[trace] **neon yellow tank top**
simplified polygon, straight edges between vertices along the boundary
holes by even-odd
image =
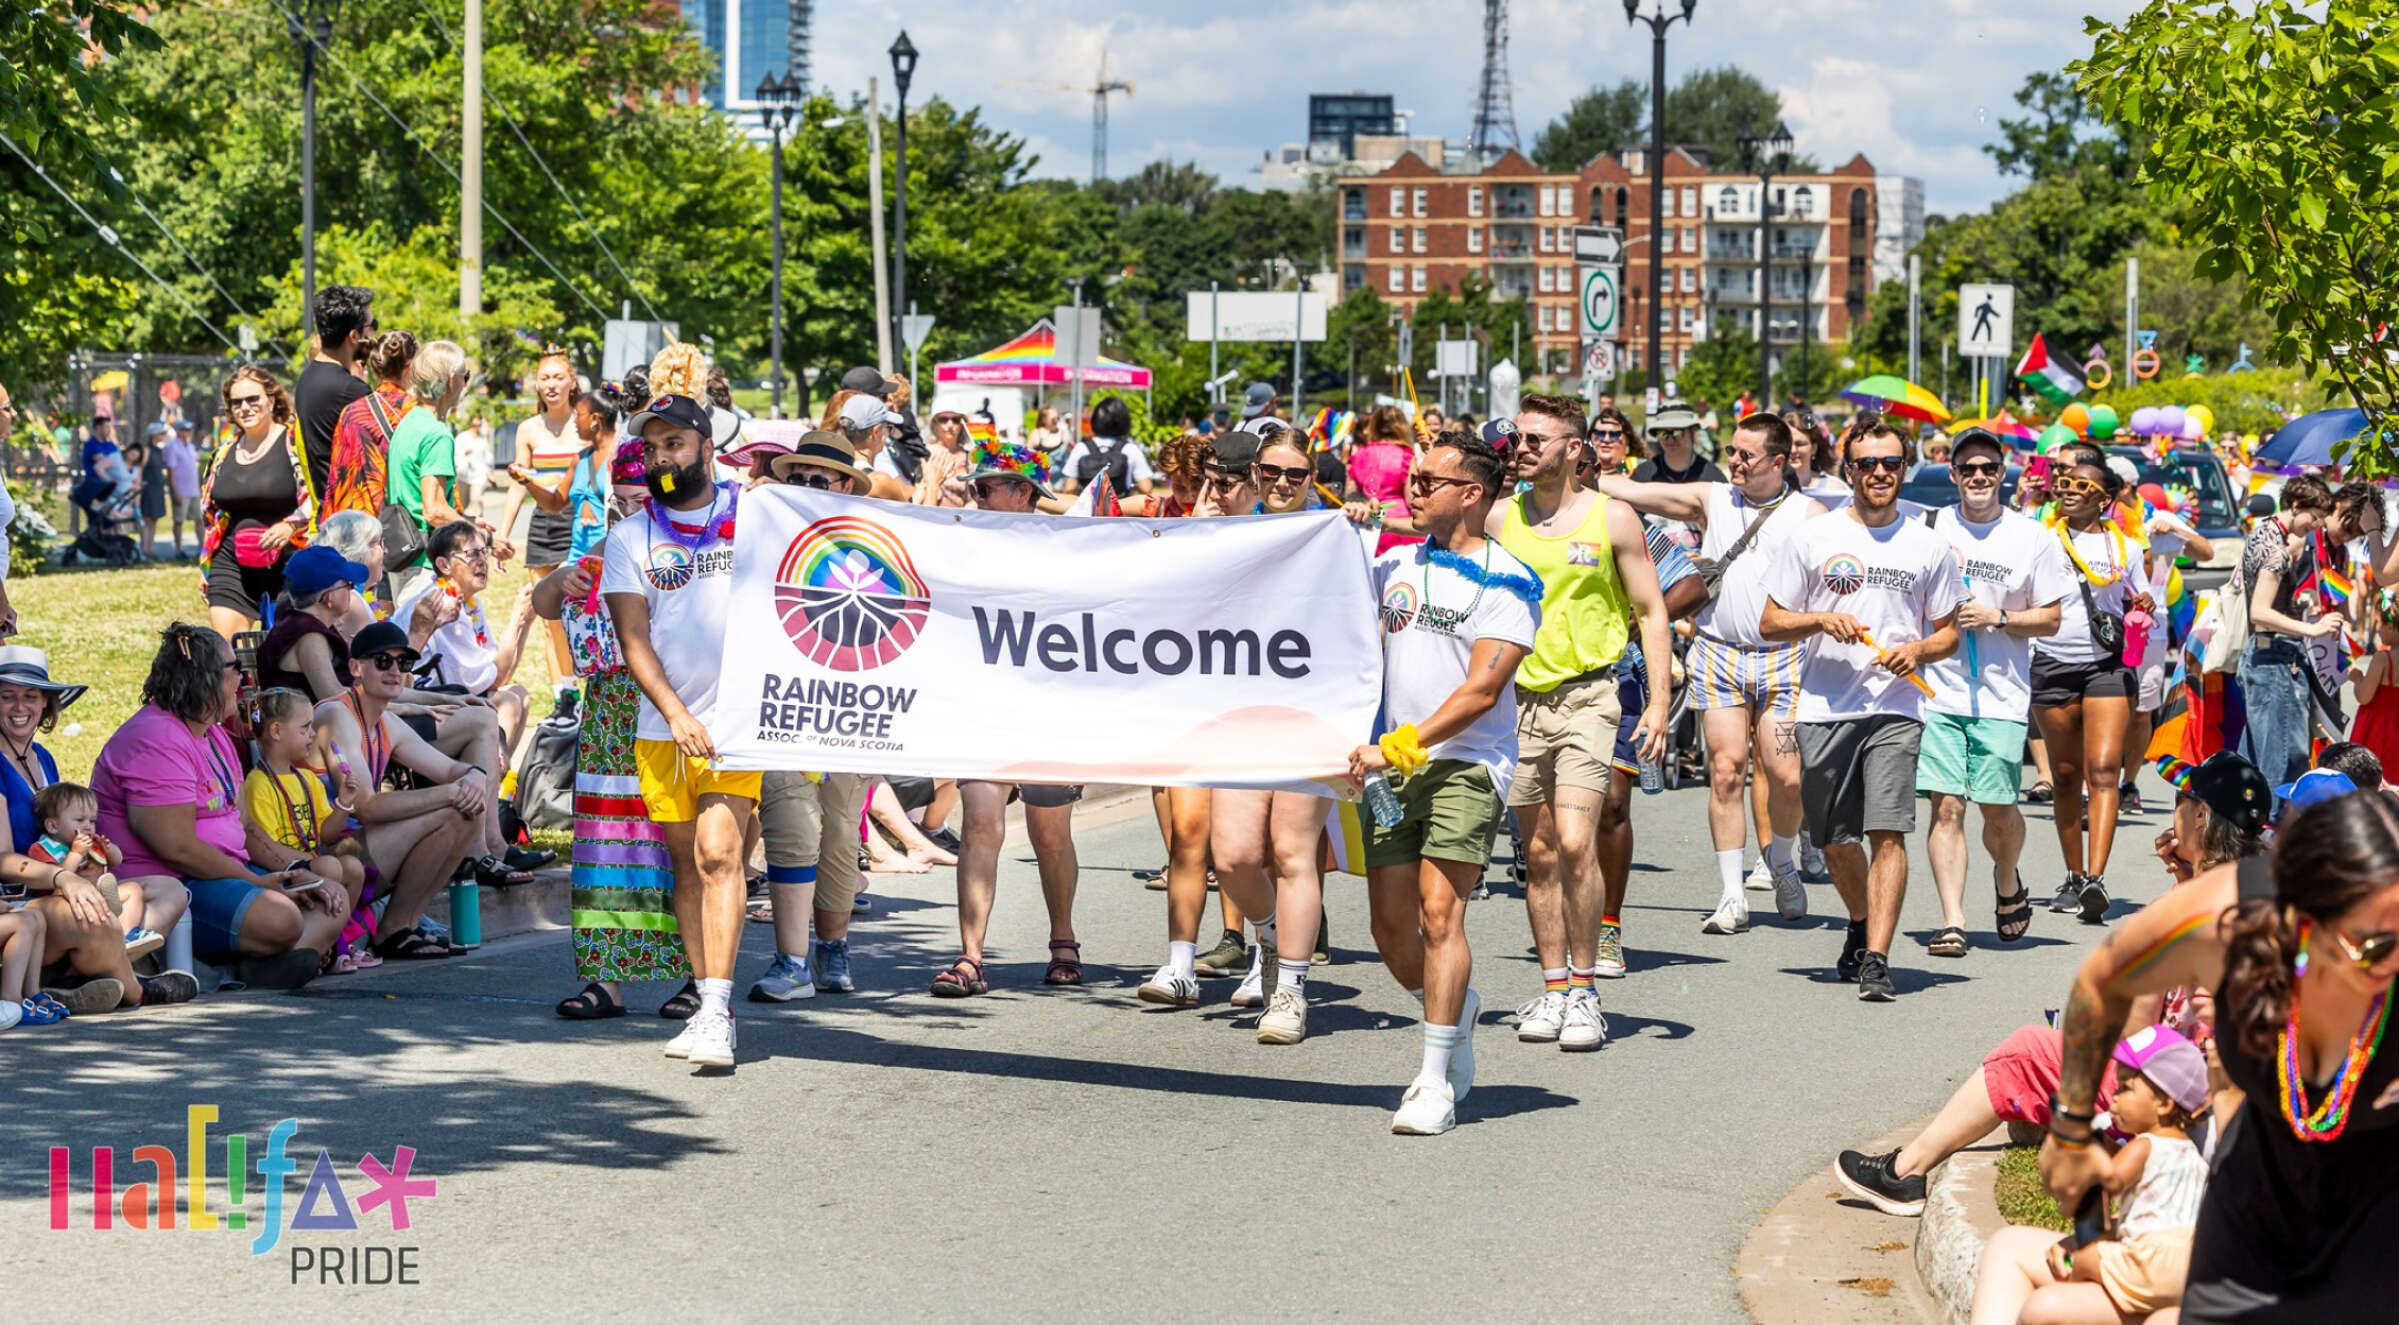
[[[1517,670],[1516,683],[1526,690],[1543,693],[1576,676],[1620,660],[1628,643],[1632,610],[1627,591],[1618,572],[1606,526],[1607,495],[1595,494],[1597,498],[1582,523],[1563,539],[1537,534],[1524,519],[1522,494],[1505,503],[1499,544],[1541,577],[1544,587],[1540,624],[1532,652]]]

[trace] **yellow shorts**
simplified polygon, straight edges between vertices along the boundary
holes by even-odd
[[[698,798],[707,795],[724,795],[756,801],[760,798],[762,775],[759,771],[736,772],[713,769],[706,761],[685,757],[672,741],[635,739],[635,754],[641,795],[652,821],[660,823],[685,823],[696,819]]]

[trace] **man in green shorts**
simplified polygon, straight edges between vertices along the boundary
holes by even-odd
[[[2059,540],[2031,518],[2002,504],[2001,495],[2009,449],[1996,435],[1972,428],[1953,443],[1950,476],[1962,496],[1958,507],[1928,511],[1924,519],[1954,550],[1968,596],[1956,619],[1962,642],[1958,652],[1927,666],[1933,696],[1926,701],[1917,789],[1931,799],[1933,818],[1927,845],[1944,920],[1929,949],[1933,956],[1963,957],[1967,950],[1963,901],[1968,863],[1966,804],[1980,805],[1983,843],[1992,860],[1997,933],[2004,942],[2023,937],[2034,912],[2016,867],[2025,838],[2019,786],[2031,696],[2031,641],[2057,631],[2062,601],[2077,591]]]
[[[1506,490],[1505,461],[1477,436],[1446,435],[1421,455],[1409,480],[1410,506],[1425,543],[1394,548],[1375,559],[1372,574],[1385,636],[1385,718],[1392,730],[1351,753],[1350,774],[1358,783],[1379,774],[1393,781],[1403,813],[1393,825],[1364,816],[1371,925],[1386,966],[1404,988],[1423,995],[1423,1063],[1392,1122],[1395,1134],[1437,1135],[1455,1126],[1455,1106],[1473,1084],[1471,1032],[1481,1002],[1470,988],[1471,956],[1464,928],[1465,899],[1481,877],[1517,759],[1516,710],[1510,685],[1537,637],[1542,589],[1538,577],[1484,533],[1495,499]]]
[[[1621,715],[1616,671],[1637,618],[1644,657],[1671,658],[1667,614],[1639,516],[1627,505],[1573,482],[1586,442],[1582,404],[1570,395],[1525,396],[1515,417],[1514,474],[1530,486],[1494,509],[1487,532],[1542,580],[1542,629],[1516,680],[1519,766],[1506,800],[1520,822],[1527,860],[1525,900],[1545,989],[1518,1009],[1518,1039],[1577,1052],[1597,1050],[1606,1036],[1596,985],[1606,889],[1597,849],[1601,810],[1615,775],[1611,761]],[[1650,691],[1634,738],[1640,759],[1655,761],[1665,750],[1669,688]]]

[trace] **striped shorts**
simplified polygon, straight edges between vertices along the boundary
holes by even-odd
[[[1746,706],[1759,713],[1788,718],[1794,715],[1804,659],[1804,645],[1794,644],[1751,648],[1728,644],[1703,634],[1696,636],[1685,659],[1690,686],[1689,708],[1699,711]]]

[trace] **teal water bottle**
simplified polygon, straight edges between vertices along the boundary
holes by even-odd
[[[451,939],[458,945],[470,948],[479,947],[481,942],[480,903],[480,889],[478,881],[471,877],[451,883],[449,890]]]

